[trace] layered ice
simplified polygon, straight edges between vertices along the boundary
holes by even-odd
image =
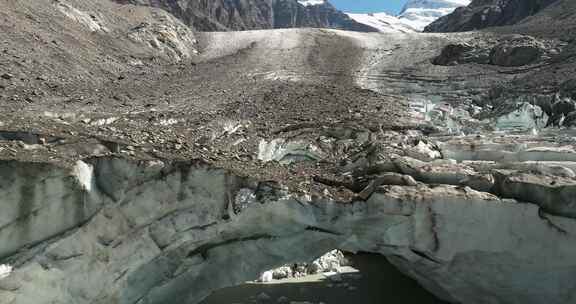
[[[322,273],[339,273],[342,267],[348,265],[348,262],[342,251],[338,250],[332,250],[311,262],[293,263],[295,264],[286,265],[270,270],[263,272],[260,276],[258,281],[263,282],[270,282],[274,280],[278,280],[296,277],[302,277],[308,275]]]
[[[539,106],[532,105],[528,103],[525,103],[518,106],[517,110],[505,115],[498,117],[495,122],[495,127],[497,131],[523,131],[532,130],[536,132],[540,129],[544,128],[548,120],[547,116]]]

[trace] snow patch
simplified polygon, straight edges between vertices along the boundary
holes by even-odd
[[[308,275],[319,274],[321,273],[328,277],[332,274],[339,274],[342,267],[349,265],[349,261],[345,257],[343,252],[339,250],[332,250],[313,261],[309,263],[296,263],[282,266],[278,268],[266,271],[262,273],[257,281],[264,283],[268,283],[277,280],[292,278],[303,277]]]
[[[85,190],[90,191],[92,190],[93,178],[93,174],[94,170],[93,166],[82,161],[77,161],[75,166],[73,170],[74,175]]]
[[[56,0],[55,4],[59,11],[66,16],[71,19],[87,27],[90,31],[94,32],[99,31],[108,32],[109,30],[103,26],[95,14],[91,14],[77,9],[63,2],[57,1]]]
[[[381,32],[386,33],[405,33],[416,32],[416,29],[402,22],[402,20],[397,17],[390,15],[386,13],[380,13],[358,14],[348,13],[347,15],[351,18],[357,22],[368,25],[376,29]]]
[[[174,125],[180,122],[178,119],[170,118],[168,119],[163,119],[158,122],[158,125],[165,126],[169,126]]]
[[[321,5],[325,4],[325,0],[298,0],[298,3],[304,6],[312,6]]]
[[[439,18],[452,13],[457,7],[466,6],[472,1],[466,0],[414,0],[407,3],[401,13],[398,17],[403,24],[414,28],[420,31],[422,31],[425,27]]]
[[[83,122],[93,126],[97,126],[99,127],[109,125],[115,122],[120,118],[116,117],[107,117],[109,118],[91,119],[84,119]]]
[[[273,271],[265,271],[260,277],[258,281],[264,283],[272,282],[273,280]]]
[[[0,264],[0,279],[2,279],[8,277],[13,271],[13,267],[9,265],[5,264]]]

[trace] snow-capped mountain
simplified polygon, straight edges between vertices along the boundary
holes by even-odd
[[[416,29],[402,22],[402,20],[395,16],[390,15],[386,13],[358,14],[348,13],[348,16],[357,22],[370,26],[378,30],[378,31],[387,33],[394,32],[400,32],[404,33],[415,32]]]
[[[466,6],[472,1],[468,0],[412,0],[407,3],[398,17],[401,21],[403,23],[421,31],[429,24],[440,18],[453,12],[457,7]]]
[[[468,0],[411,0],[406,4],[401,12],[398,16],[393,16],[386,13],[358,14],[349,13],[348,15],[357,22],[365,24],[375,28],[382,32],[412,32],[421,31],[429,24],[441,17],[450,14],[458,7],[467,5],[472,1]]]

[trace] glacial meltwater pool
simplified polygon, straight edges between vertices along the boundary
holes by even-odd
[[[322,274],[308,276],[300,278],[275,281],[271,283],[249,283],[219,290],[203,301],[202,304],[237,304],[262,303],[313,304],[429,304],[444,303],[433,296],[411,279],[403,275],[382,256],[371,254],[359,254],[348,256],[351,261],[352,267],[344,267],[343,272],[338,278],[328,277]]]

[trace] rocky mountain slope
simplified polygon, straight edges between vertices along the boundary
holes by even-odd
[[[323,29],[286,29],[193,33],[180,20],[159,9],[101,0],[25,0],[0,2],[0,198],[0,304],[78,303],[83,304],[198,303],[213,290],[255,279],[262,271],[297,261],[311,261],[332,249],[372,252],[386,256],[396,267],[441,299],[451,303],[571,304],[576,298],[576,214],[575,57],[572,43],[554,32],[541,31],[534,37],[524,36],[542,20],[555,18],[557,27],[573,18],[553,5],[521,24],[492,31],[447,34],[402,34],[364,33]],[[546,127],[549,121],[562,128]]]
[[[353,21],[345,14],[339,11],[327,1],[304,2],[296,0],[243,0],[239,1],[221,0],[210,1],[194,0],[177,1],[173,0],[116,0],[116,2],[125,4],[127,3],[157,7],[164,9],[199,31],[216,31],[285,28],[307,27],[324,28],[331,28],[370,32],[377,30],[366,25]]]
[[[304,5],[298,2],[282,0],[278,0],[273,3],[274,17],[274,28],[299,28],[303,27],[322,28],[327,28],[367,32],[375,32],[377,30],[370,26],[358,22],[352,19],[347,15],[338,10],[331,4],[327,1],[309,2]]]
[[[78,92],[77,97],[88,98],[93,95],[93,89],[114,80],[122,74],[135,72],[146,73],[152,65],[166,63],[172,63],[189,60],[196,55],[198,46],[194,33],[185,25],[168,13],[162,10],[120,5],[107,1],[54,1],[50,0],[28,1],[6,1],[0,4],[2,55],[0,59],[2,78],[0,86],[0,99],[11,104],[32,103],[38,100],[52,99],[62,101],[76,98],[66,94],[71,90]]]
[[[184,1],[166,0],[118,0],[117,3],[126,4],[145,5],[164,9],[195,29],[201,31],[241,30],[252,29],[261,29],[270,28],[273,24],[273,11],[272,2],[267,0],[247,0],[239,1],[219,0],[211,1],[189,0]]]
[[[494,30],[511,33],[517,32],[546,37],[556,37],[568,41],[573,41],[576,37],[576,17],[573,13],[576,9],[576,2],[567,0],[559,0],[549,5],[544,9],[535,15],[527,17],[520,22],[511,26],[507,26],[491,29]]]
[[[489,27],[516,24],[527,17],[535,14],[558,0],[488,0],[473,0],[469,6],[460,8],[456,10],[451,14],[437,20],[425,28],[425,32],[455,32],[477,30]]]

